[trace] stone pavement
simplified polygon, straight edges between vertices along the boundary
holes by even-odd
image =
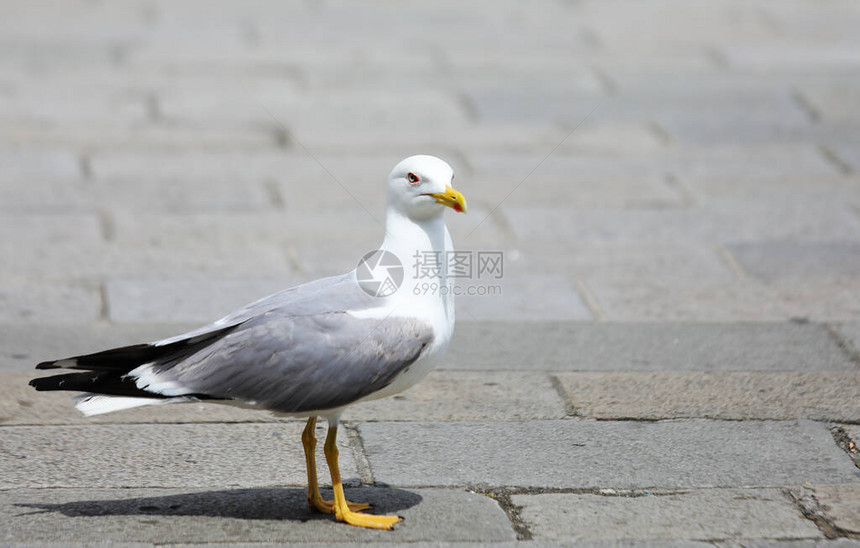
[[[860,545],[860,335],[860,4],[848,1],[734,2],[626,1],[354,3],[339,1],[70,0],[62,3],[11,1],[0,3],[0,361],[0,545],[52,544],[339,543],[537,545]],[[143,409],[84,419],[63,393],[37,394],[25,385],[38,361],[176,334],[276,289],[350,269],[381,240],[384,178],[397,160],[417,152],[439,155],[455,166],[457,187],[469,198],[470,215],[447,217],[459,250],[504,253],[502,277],[476,272],[461,285],[477,294],[458,299],[458,329],[446,364],[409,393],[350,409],[340,452],[351,497],[406,518],[392,533],[349,528],[306,510],[299,422],[227,407],[193,405]]]

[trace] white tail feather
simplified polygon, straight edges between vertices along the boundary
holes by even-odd
[[[194,401],[196,398],[185,397],[158,399],[150,398],[119,396],[113,396],[93,394],[85,394],[78,396],[77,409],[87,416],[92,416],[111,412],[126,409],[149,405],[158,405],[168,403],[179,403],[183,402]]]

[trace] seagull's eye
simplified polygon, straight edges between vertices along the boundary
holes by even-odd
[[[407,176],[408,181],[411,183],[417,183],[421,180],[413,173],[409,172]]]

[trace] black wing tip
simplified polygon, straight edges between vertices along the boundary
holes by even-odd
[[[51,377],[41,377],[43,378],[38,378],[30,380],[28,384],[34,388],[38,391],[44,391],[49,390],[47,380]],[[49,383],[53,385],[55,383]]]
[[[74,369],[78,367],[79,362],[78,358],[68,358],[64,359],[56,360],[42,362],[36,365],[36,370],[53,369],[58,369],[62,368],[67,369]]]

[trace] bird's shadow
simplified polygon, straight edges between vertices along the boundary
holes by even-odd
[[[15,506],[36,509],[34,513],[57,512],[69,517],[120,516],[198,516],[228,518],[248,520],[283,520],[306,521],[319,518],[326,519],[331,517],[309,509],[305,490],[296,488],[247,488],[241,489],[183,493],[143,497],[77,501],[61,503],[19,503]],[[373,506],[366,512],[377,514],[393,514],[419,504],[422,499],[420,495],[404,490],[388,488],[365,487],[361,488],[346,489],[347,499],[353,502],[367,502]],[[331,490],[322,489],[323,498],[331,498]]]

